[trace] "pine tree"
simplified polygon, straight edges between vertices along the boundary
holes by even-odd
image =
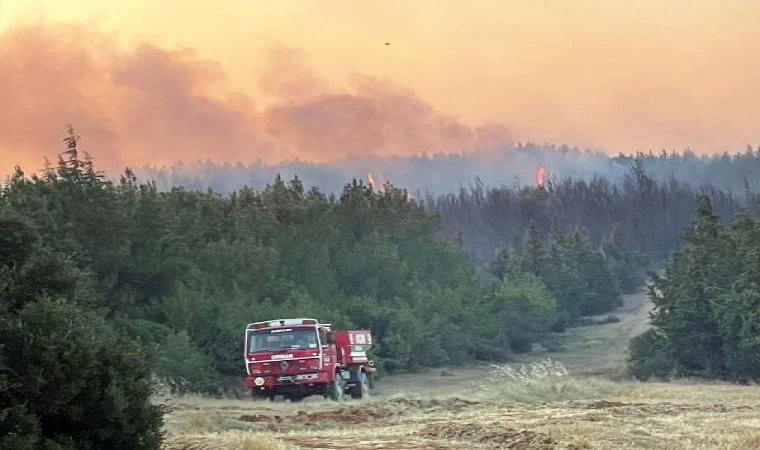
[[[664,276],[654,278],[649,292],[654,305],[652,316],[653,331],[632,341],[631,371],[642,379],[654,373],[663,375],[666,361],[671,371],[678,375],[696,375],[717,378],[749,379],[758,377],[757,363],[760,359],[760,346],[757,339],[760,321],[756,313],[759,299],[757,285],[757,245],[760,241],[756,219],[746,215],[737,216],[728,231],[720,225],[707,197],[703,196],[698,200],[697,213],[692,223],[682,234],[687,246],[675,254],[666,267]]]

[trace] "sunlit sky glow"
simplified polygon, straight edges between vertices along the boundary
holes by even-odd
[[[599,148],[611,153],[691,147],[700,153],[742,150],[747,144],[760,145],[760,25],[760,1],[589,0],[519,1],[507,0],[452,1],[440,0],[225,0],[213,2],[194,0],[0,0],[0,124],[0,173],[7,173],[15,163],[39,169],[42,155],[55,156],[65,123],[73,122],[90,150],[107,166],[202,159],[237,161],[270,160],[296,157],[322,161],[360,152],[380,155],[463,150],[510,140],[533,140]]]

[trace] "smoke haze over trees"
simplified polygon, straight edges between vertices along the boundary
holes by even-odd
[[[98,149],[101,164],[110,169],[152,161],[166,163],[182,159],[197,160],[211,154],[225,161],[251,161],[258,157],[268,162],[297,157],[320,162],[358,154],[375,156],[408,155],[425,148],[446,152],[488,148],[513,142],[507,127],[489,122],[470,126],[457,117],[437,110],[414,92],[386,78],[352,73],[341,83],[328,82],[311,65],[304,50],[279,45],[262,52],[265,61],[256,75],[256,94],[232,85],[223,67],[217,61],[201,58],[191,49],[167,49],[146,42],[124,48],[114,36],[85,25],[73,23],[13,27],[0,33],[0,95],[7,106],[0,111],[0,120],[5,126],[0,139],[0,173],[10,173],[14,161],[23,161],[29,172],[40,167],[27,167],[42,155],[53,157],[58,129],[37,126],[69,120],[77,124]],[[26,155],[35,155],[31,162]]]
[[[145,168],[137,170],[146,178],[155,180],[160,191],[175,185],[202,190],[210,188],[219,192],[230,192],[244,185],[261,189],[277,174],[287,177],[298,176],[305,186],[318,186],[322,192],[340,193],[342,180],[371,178],[380,190],[386,181],[409,189],[412,196],[440,213],[439,235],[446,239],[460,239],[483,263],[492,260],[499,249],[509,245],[524,232],[529,221],[535,221],[541,233],[547,233],[552,222],[565,229],[579,226],[585,229],[594,241],[599,242],[614,230],[631,250],[655,259],[665,258],[678,247],[678,232],[688,224],[693,212],[695,194],[705,193],[711,197],[716,211],[722,217],[728,217],[742,208],[758,209],[760,184],[760,152],[749,148],[738,154],[699,157],[691,152],[610,156],[566,147],[519,145],[513,148],[472,153],[396,158],[353,158],[327,164],[300,162],[285,162],[275,165],[216,164],[209,162],[161,169]],[[547,172],[543,190],[535,191],[537,167],[545,167]]]
[[[603,177],[613,183],[621,182],[632,166],[637,165],[656,181],[669,182],[671,178],[698,188],[708,185],[720,190],[741,194],[760,191],[760,148],[750,148],[730,154],[704,155],[700,156],[691,151],[673,152],[622,154],[613,157],[597,151],[566,146],[523,144],[515,145],[504,145],[494,149],[460,153],[443,153],[398,157],[353,156],[326,163],[293,160],[272,164],[262,162],[250,164],[206,161],[187,161],[168,166],[138,166],[134,171],[145,179],[155,180],[159,189],[164,190],[177,185],[192,189],[210,189],[227,194],[244,185],[262,189],[277,173],[287,179],[298,174],[306,186],[316,186],[326,193],[339,193],[342,188],[342,180],[354,178],[366,180],[367,174],[409,189],[413,195],[422,197],[446,195],[480,183],[492,187],[536,184],[536,171],[539,166],[546,167],[548,180],[569,178],[587,181],[595,177]]]
[[[615,235],[631,252],[657,260],[665,259],[679,246],[678,237],[681,229],[687,225],[694,212],[694,200],[699,193],[704,193],[712,199],[716,212],[725,218],[745,208],[760,210],[760,195],[735,195],[709,187],[699,188],[674,179],[658,182],[640,169],[634,168],[616,184],[600,177],[588,181],[568,179],[556,182],[548,182],[541,189],[529,188],[487,188],[481,185],[458,193],[431,199],[428,204],[440,213],[440,234],[450,239],[457,237],[482,261],[489,261],[500,248],[509,247],[533,221],[541,234],[547,234],[552,224],[562,229],[583,228],[595,242],[599,242]]]
[[[212,155],[220,161],[277,161],[293,157],[324,161],[351,155],[408,155],[421,152],[462,151],[523,140],[599,148],[615,153],[691,147],[702,154],[759,144],[754,105],[760,102],[760,50],[756,44],[760,31],[754,24],[759,7],[751,1],[693,5],[687,11],[674,1],[667,5],[650,0],[622,7],[600,0],[581,14],[573,1],[507,2],[488,0],[488,7],[423,0],[412,10],[402,2],[356,2],[345,0],[329,9],[317,2],[261,3],[254,9],[242,1],[211,3],[200,0],[187,0],[179,7],[142,0],[95,2],[76,0],[4,0],[0,31],[0,94],[5,106],[0,113],[5,132],[0,136],[0,173],[8,174],[17,160],[30,172],[43,153],[53,159],[59,127],[71,120],[97,149],[100,168],[121,170],[124,165],[171,163],[180,159],[194,161]],[[652,77],[652,67],[669,67]],[[393,34],[392,46],[382,45]],[[30,16],[14,16],[24,9]]]

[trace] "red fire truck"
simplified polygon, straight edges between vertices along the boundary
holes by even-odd
[[[369,330],[332,330],[330,324],[319,323],[316,319],[300,318],[296,319],[281,319],[252,323],[247,326],[245,337],[245,363],[248,376],[245,380],[246,387],[250,388],[254,397],[272,400],[278,395],[295,402],[312,395],[320,395],[341,402],[347,394],[359,399],[367,397],[372,386],[372,376],[375,371],[374,363],[367,354],[372,345],[372,337]]]

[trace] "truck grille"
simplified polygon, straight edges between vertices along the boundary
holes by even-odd
[[[274,361],[258,363],[253,363],[251,367],[251,373],[254,374],[273,375],[296,374],[302,373],[306,371],[311,371],[318,370],[319,358],[309,358],[311,359],[290,360]]]
[[[297,375],[283,375],[276,378],[277,382],[286,384],[289,383],[295,383],[296,381],[313,380],[318,378],[318,374],[299,374]]]

